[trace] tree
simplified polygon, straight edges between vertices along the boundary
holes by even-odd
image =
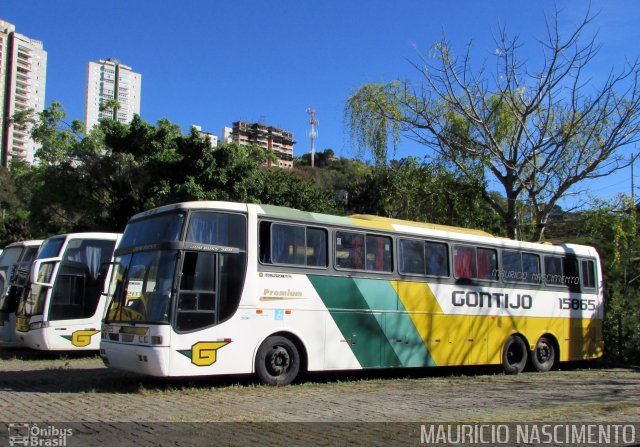
[[[606,355],[609,359],[636,364],[640,361],[640,261],[640,236],[638,232],[637,211],[634,203],[629,197],[622,195],[609,202],[600,202],[592,209],[585,213],[585,226],[590,237],[589,243],[596,247],[601,257],[606,300],[605,306],[604,334]]]
[[[326,201],[329,195],[311,183],[289,176],[272,174],[262,166],[272,154],[257,146],[222,145],[214,148],[194,130],[184,136],[180,127],[162,118],[154,126],[136,116],[127,124],[112,120],[101,120],[87,136],[77,132],[81,124],[66,125],[64,111],[59,103],[54,103],[38,115],[32,136],[42,146],[36,155],[41,162],[28,169],[30,193],[28,198],[29,222],[43,234],[53,234],[74,231],[122,231],[130,217],[137,213],[151,208],[181,201],[200,200],[222,200],[295,206],[307,210],[325,210],[331,205]]]
[[[391,162],[391,166],[377,166],[367,175],[355,180],[350,190],[349,208],[352,212],[374,214],[402,219],[481,229],[497,234],[503,234],[498,215],[482,200],[483,188],[477,181],[469,182],[457,176],[442,164],[430,164],[421,162],[414,156]]]
[[[433,46],[432,58],[424,57],[412,64],[420,74],[420,82],[396,81],[385,84],[370,84],[362,86],[349,98],[345,107],[345,118],[350,127],[352,139],[361,147],[372,151],[378,163],[386,161],[388,143],[397,144],[401,135],[411,139],[449,160],[469,179],[479,179],[486,184],[490,177],[502,186],[506,201],[501,203],[487,193],[484,198],[503,220],[511,238],[519,239],[518,202],[530,202],[535,228],[532,240],[541,240],[550,215],[559,200],[581,181],[607,175],[629,164],[619,149],[638,140],[640,133],[640,63],[630,61],[617,73],[612,70],[604,81],[597,87],[587,71],[599,51],[594,38],[583,37],[593,18],[589,11],[567,37],[560,35],[557,10],[547,21],[546,36],[540,41],[544,57],[540,67],[534,69],[519,57],[521,43],[518,37],[510,37],[503,27],[497,34],[494,71],[492,76],[484,65],[477,69],[472,66],[470,44],[461,57],[456,56],[445,36]]]

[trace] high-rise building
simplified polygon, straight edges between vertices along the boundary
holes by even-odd
[[[102,118],[113,119],[125,123],[130,122],[135,114],[140,114],[141,81],[141,74],[133,72],[131,68],[114,59],[108,59],[88,63],[85,111],[85,123],[87,133]]]
[[[34,156],[37,146],[30,136],[31,126],[13,122],[12,118],[16,113],[31,109],[36,113],[44,110],[46,77],[47,54],[43,48],[43,43],[15,32],[15,25],[0,19],[0,157],[2,166],[8,167],[11,159],[16,158],[24,160],[30,163],[34,161]]]
[[[273,152],[277,159],[277,166],[282,168],[293,169],[293,145],[296,143],[293,140],[293,133],[279,128],[257,123],[250,123],[242,121],[233,122],[231,137],[232,141],[241,145],[248,145],[253,144]]]

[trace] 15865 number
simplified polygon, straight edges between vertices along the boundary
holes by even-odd
[[[567,298],[558,298],[560,307],[560,309],[583,310],[590,310],[592,311],[596,309],[596,301],[592,299],[586,300],[587,299]]]

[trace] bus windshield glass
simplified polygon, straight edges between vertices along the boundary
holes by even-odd
[[[64,242],[64,237],[57,237],[46,240],[37,258],[38,259],[54,258],[59,256],[61,248]]]
[[[13,247],[5,249],[0,257],[0,267],[8,267],[18,262],[22,251],[24,247]]]
[[[123,249],[170,241],[178,241],[180,238],[185,216],[183,212],[170,213],[162,214],[132,222],[128,224],[118,248]]]
[[[114,269],[115,269],[109,289],[109,298],[110,302],[105,321],[119,321],[157,323],[169,323],[169,308],[173,279],[178,251],[168,250],[166,251],[145,251],[116,257]]]

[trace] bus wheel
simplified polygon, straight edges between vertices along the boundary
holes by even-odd
[[[512,336],[507,339],[503,348],[502,360],[503,368],[506,374],[517,374],[523,371],[527,363],[528,353],[528,349],[524,341],[519,336]]]
[[[257,375],[261,382],[267,385],[273,385],[278,386],[290,384],[296,377],[300,369],[300,357],[297,349],[294,343],[287,338],[280,336],[270,336],[261,345],[258,350],[255,363],[255,370]]]
[[[554,344],[551,339],[543,335],[538,341],[532,354],[531,359],[532,364],[535,370],[539,372],[546,372],[553,368],[555,361],[556,352]]]

